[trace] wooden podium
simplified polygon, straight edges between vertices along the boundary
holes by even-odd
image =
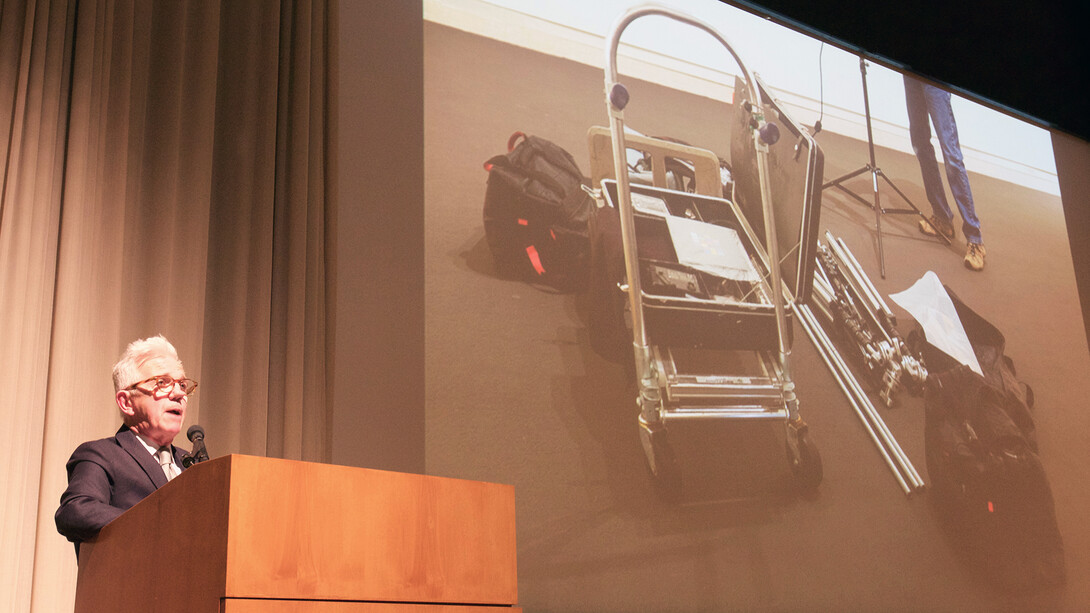
[[[231,455],[193,466],[105,527],[94,540],[81,544],[75,606],[76,613],[128,612],[231,613],[361,613],[517,611],[514,487],[464,480],[238,455]]]

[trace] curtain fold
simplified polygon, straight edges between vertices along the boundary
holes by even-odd
[[[7,444],[0,446],[0,468],[5,494],[0,504],[0,597],[11,611],[27,610],[30,606],[38,501],[43,492],[40,484],[53,307],[61,213],[71,48],[72,5],[66,3],[18,4],[5,1],[0,9],[0,101],[2,105],[3,167],[0,196],[0,419],[5,425]]]
[[[274,198],[273,254],[274,266],[272,312],[273,345],[271,371],[281,376],[270,377],[269,430],[270,455],[300,459],[318,454],[321,461],[328,461],[331,414],[324,383],[312,374],[326,371],[325,314],[326,304],[324,204],[327,180],[324,164],[313,164],[313,159],[325,160],[325,137],[321,129],[327,109],[325,58],[320,54],[300,51],[327,48],[325,7],[319,2],[281,10],[280,85],[277,97],[285,111],[278,115],[277,140],[285,145],[278,153]]]
[[[0,446],[0,478],[8,495],[0,504],[0,610],[51,612],[72,609],[76,566],[71,545],[55,532],[52,516],[66,482],[64,463],[79,442],[111,435],[120,423],[110,384],[110,367],[128,341],[162,332],[176,344],[188,374],[202,383],[191,402],[185,426],[203,424],[212,456],[237,453],[327,462],[330,457],[330,367],[325,354],[333,342],[328,314],[332,275],[332,168],[333,51],[328,47],[332,0],[218,1],[0,0],[0,187],[0,418],[12,426],[10,446]]]

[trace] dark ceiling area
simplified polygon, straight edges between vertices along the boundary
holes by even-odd
[[[1083,0],[1043,0],[1006,2],[991,0],[907,0],[892,2],[857,0],[760,0],[756,2],[737,1],[732,3],[881,61],[886,61],[956,88],[986,104],[1024,115],[1028,118],[1090,141],[1090,106],[1085,95],[1090,88],[1090,5]]]

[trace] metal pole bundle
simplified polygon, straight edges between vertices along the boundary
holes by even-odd
[[[817,271],[814,281],[815,303],[830,322],[842,329],[849,340],[853,342],[884,403],[891,408],[895,403],[895,395],[905,388],[915,393],[922,389],[927,373],[921,359],[907,347],[896,329],[896,318],[846,245],[840,240],[826,232],[827,244],[818,244]]]
[[[822,358],[845,394],[864,427],[906,495],[910,495],[916,491],[925,487],[924,482],[891,433],[864,391],[817,320],[809,306],[805,305],[797,305],[803,329],[817,348]]]
[[[922,384],[927,372],[918,360],[909,353],[894,329],[895,317],[843,242],[826,233],[829,247],[819,245],[818,267],[814,279],[813,304],[828,322],[841,325],[851,332],[852,340],[858,343],[861,354],[868,367],[880,372],[882,399],[892,405],[892,393],[901,386],[901,379],[907,377],[913,382]],[[894,437],[809,305],[796,304],[798,319],[840,387],[905,494],[909,496],[926,485]],[[853,313],[867,315],[871,322],[843,321],[846,303]],[[850,296],[844,286],[844,282],[851,285]],[[837,278],[837,284],[830,278],[834,274]],[[822,257],[829,260],[823,264]]]

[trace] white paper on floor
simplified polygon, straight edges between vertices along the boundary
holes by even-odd
[[[909,288],[899,293],[890,295],[892,300],[911,314],[923,328],[927,341],[960,363],[968,365],[972,370],[982,375],[982,371],[953,303],[937,275],[932,271],[928,271]]]

